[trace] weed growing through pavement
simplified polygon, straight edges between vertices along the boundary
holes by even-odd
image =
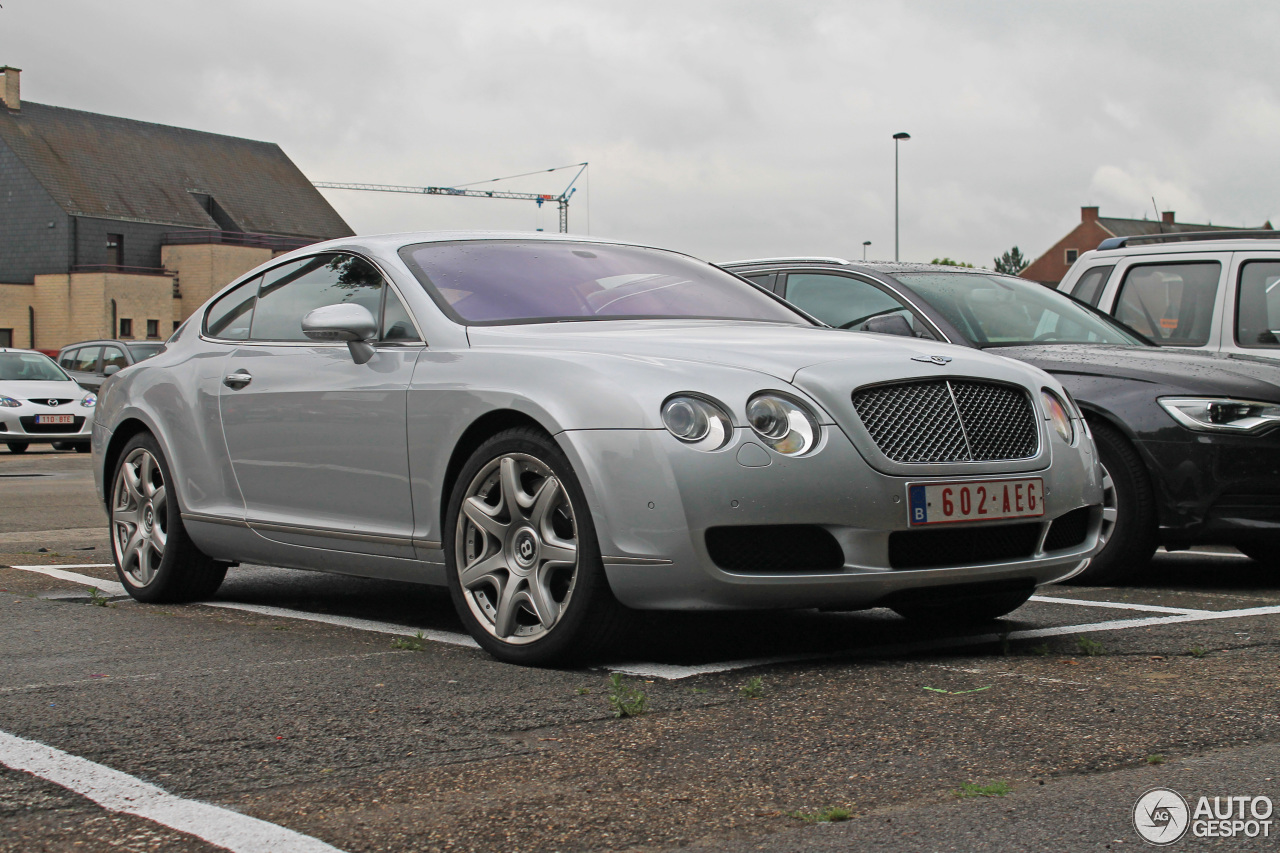
[[[1088,637],[1081,636],[1077,638],[1077,645],[1082,655],[1089,656],[1101,656],[1106,654],[1106,649],[1101,643]]]
[[[610,677],[608,703],[616,718],[622,718],[643,715],[647,710],[647,698],[643,692],[624,682],[621,673],[613,672]]]
[[[93,606],[104,607],[114,606],[110,601],[108,597],[103,594],[97,587],[90,587],[89,594],[90,598],[90,602]]]
[[[393,648],[398,649],[414,651],[421,651],[425,649],[426,641],[422,631],[418,631],[414,637],[398,637],[393,640],[391,644]]]
[[[576,691],[578,695],[589,695],[590,691],[588,687],[578,687]]]
[[[1031,648],[1031,650],[1036,656],[1046,657],[1050,655],[1051,651],[1048,643],[1043,643]]]
[[[763,688],[762,679],[757,676],[751,678],[740,688],[740,692],[745,698],[752,699],[762,698],[763,692]]]
[[[1151,765],[1157,765],[1165,763],[1165,756],[1161,754],[1151,754],[1146,757],[1146,762]]]
[[[791,817],[813,823],[839,822],[848,820],[852,814],[850,809],[832,806],[813,812],[794,811],[786,813]]]
[[[1003,797],[1012,791],[1011,787],[1002,780],[984,785],[979,785],[975,783],[963,783],[959,789],[953,792],[956,797],[960,798],[983,797]]]
[[[1202,658],[1206,656],[1208,652],[1204,647],[1197,645],[1190,648],[1187,652],[1193,657],[1198,658]]]

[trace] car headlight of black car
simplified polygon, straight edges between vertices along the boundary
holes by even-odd
[[[1280,422],[1280,404],[1222,398],[1199,398],[1167,397],[1158,399],[1160,404],[1178,423],[1188,428],[1199,431],[1222,432],[1257,432]]]

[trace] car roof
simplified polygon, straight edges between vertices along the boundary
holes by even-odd
[[[1094,251],[1108,251],[1116,249],[1126,249],[1129,253],[1143,250],[1163,252],[1174,251],[1203,251],[1216,248],[1247,249],[1257,248],[1272,249],[1280,248],[1273,241],[1280,238],[1280,232],[1268,229],[1254,230],[1182,232],[1114,237],[1103,240]],[[1250,244],[1246,248],[1243,243]]]
[[[791,266],[838,267],[842,269],[857,270],[892,275],[896,273],[919,272],[940,272],[985,275],[1006,275],[988,269],[926,263],[875,261],[855,261],[833,258],[804,257],[799,256],[736,261],[718,264],[723,267],[736,267],[755,266],[766,267]]]

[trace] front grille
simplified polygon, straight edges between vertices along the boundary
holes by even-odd
[[[45,406],[54,407],[67,404],[73,401],[71,399],[49,398],[41,398],[37,399],[29,399],[27,402],[38,405]]]
[[[51,434],[78,433],[84,425],[85,417],[75,416],[72,424],[36,424],[36,416],[26,416],[19,419],[24,430],[29,434]]]
[[[852,397],[855,410],[880,450],[892,461],[912,463],[967,462],[1024,459],[1034,456],[1038,448],[1038,436],[1035,417],[1028,394],[1020,388],[996,383],[972,380],[929,380],[872,387],[855,392]]]
[[[1093,507],[1085,506],[1067,513],[1054,520],[1051,525],[1044,544],[1044,551],[1060,550],[1079,546],[1085,541],[1087,534]]]
[[[843,550],[830,532],[817,525],[746,525],[708,528],[705,539],[709,556],[719,568],[732,572],[754,574],[804,573],[840,571],[844,562]]]
[[[889,538],[889,563],[892,569],[910,569],[933,568],[992,562],[999,562],[1032,557],[1038,541],[1042,524],[1038,522],[946,529],[894,531]]]

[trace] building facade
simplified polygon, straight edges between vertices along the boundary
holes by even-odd
[[[163,340],[207,298],[238,275],[284,251],[321,240],[351,235],[351,229],[276,144],[21,101],[19,69],[0,67],[0,308],[0,345],[55,350],[76,340],[106,338]]]

